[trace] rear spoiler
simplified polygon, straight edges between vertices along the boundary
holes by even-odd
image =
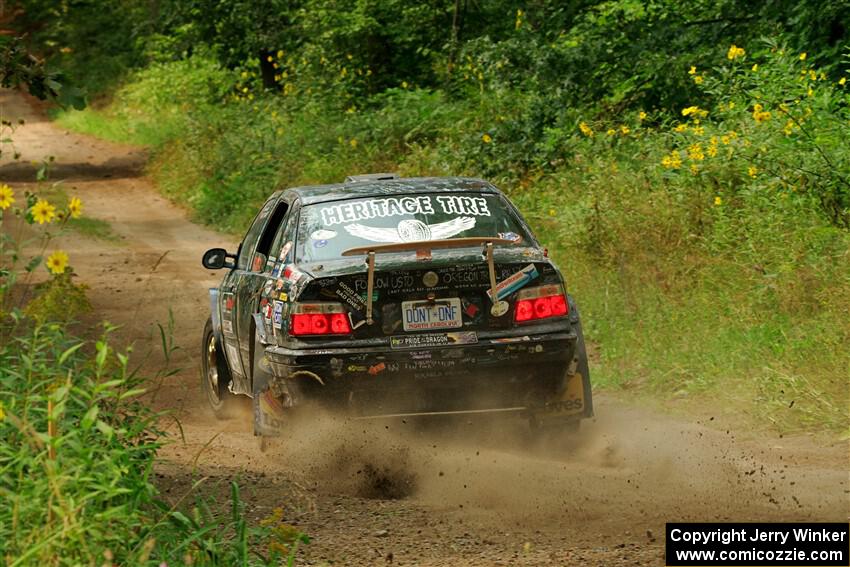
[[[366,322],[371,326],[374,322],[372,315],[373,311],[373,296],[375,261],[375,253],[385,253],[409,250],[428,251],[435,249],[468,247],[482,244],[486,246],[484,252],[488,266],[491,289],[490,299],[494,304],[498,302],[497,293],[497,285],[493,255],[494,244],[504,244],[515,245],[517,241],[494,237],[466,237],[462,238],[426,241],[416,241],[357,247],[348,249],[342,252],[342,256],[353,256],[366,253],[367,257],[368,272],[367,279],[367,303]]]

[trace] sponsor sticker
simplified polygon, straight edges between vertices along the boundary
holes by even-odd
[[[498,233],[499,238],[512,241],[517,243],[521,242],[522,238],[519,234],[512,232],[505,232],[503,233]]]
[[[478,341],[477,334],[473,331],[460,332],[435,334],[422,334],[397,336],[391,337],[390,347],[394,349],[416,348],[476,344]]]
[[[320,229],[313,232],[310,236],[312,240],[321,241],[326,241],[335,238],[338,233],[332,230]]]
[[[298,281],[301,277],[304,274],[292,265],[287,265],[284,269],[283,274],[284,278],[294,283]]]
[[[282,329],[283,312],[284,302],[276,300],[273,303],[273,312],[272,321],[274,328],[278,329]]]
[[[495,317],[500,317],[506,314],[509,310],[509,306],[508,302],[504,301],[496,301],[492,306],[490,310],[491,314]]]
[[[375,376],[382,372],[386,369],[386,364],[383,362],[381,362],[372,366],[368,369],[368,373],[373,376]]]
[[[434,271],[429,271],[424,274],[423,279],[423,283],[425,286],[430,288],[436,286],[439,282],[439,276]]]
[[[496,285],[496,300],[502,299],[507,296],[523,287],[538,276],[537,270],[534,264],[530,264],[521,270],[510,276],[506,279]],[[492,290],[488,288],[487,295],[492,299]]]
[[[291,251],[293,244],[290,240],[283,245],[280,252],[279,257],[280,262],[285,263],[290,251]]]
[[[233,328],[231,320],[223,319],[221,322],[223,332],[226,334],[232,335],[233,333]]]

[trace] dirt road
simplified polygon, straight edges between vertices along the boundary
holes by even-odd
[[[185,442],[171,425],[175,441],[163,451],[158,481],[169,498],[181,498],[195,479],[206,478],[199,490],[220,496],[225,510],[228,479],[241,479],[249,516],[259,520],[282,506],[285,520],[308,533],[314,541],[301,554],[300,563],[318,565],[562,565],[663,564],[663,529],[666,521],[849,520],[848,443],[807,437],[789,438],[747,431],[721,420],[675,418],[604,395],[597,398],[597,418],[586,425],[575,447],[564,452],[531,444],[521,424],[456,423],[450,431],[406,423],[348,423],[323,416],[298,430],[294,437],[260,452],[244,407],[230,421],[216,421],[203,403],[198,386],[198,342],[208,311],[207,288],[216,284],[222,274],[206,272],[198,263],[205,248],[222,245],[234,250],[232,239],[189,222],[187,213],[160,196],[143,174],[144,152],[59,130],[16,94],[0,90],[0,111],[5,119],[27,120],[13,135],[22,163],[0,162],[0,179],[18,190],[30,186],[36,169],[29,161],[55,156],[53,179],[61,179],[67,192],[82,197],[85,216],[109,223],[110,230],[99,238],[71,232],[61,242],[81,280],[90,286],[95,318],[121,325],[120,338],[134,343],[137,361],[149,354],[149,368],[162,362],[157,322],[167,325],[169,310],[173,313],[175,351],[169,364],[183,369],[159,385],[151,403],[179,417]]]

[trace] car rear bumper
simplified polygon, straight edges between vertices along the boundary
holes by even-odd
[[[305,400],[344,406],[363,416],[388,416],[454,414],[492,412],[523,412],[542,407],[563,395],[574,361],[577,336],[571,329],[542,334],[514,337],[479,337],[478,343],[424,348],[393,348],[389,346],[349,347],[306,349],[275,346],[266,348],[266,357],[275,378],[285,380],[295,403]]]

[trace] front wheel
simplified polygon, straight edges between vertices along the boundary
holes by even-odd
[[[211,317],[205,325],[201,349],[201,387],[210,406],[216,416],[221,419],[227,416],[228,399],[231,395],[228,389],[231,380],[231,376],[221,346],[214,334]]]

